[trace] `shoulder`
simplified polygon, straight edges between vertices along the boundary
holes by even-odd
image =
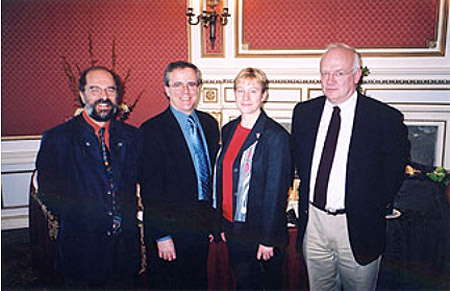
[[[309,100],[297,103],[294,109],[294,111],[310,110],[310,109],[319,107],[320,108],[325,102],[325,96],[321,96]]]
[[[287,130],[277,122],[268,116],[267,118],[264,125],[264,132],[266,137],[269,138],[269,141],[275,139],[279,139],[288,141],[289,139],[289,134]]]
[[[78,127],[80,122],[79,117],[74,117],[69,120],[50,129],[45,131],[43,134],[43,138],[48,139],[56,138],[57,139],[63,139],[70,136],[71,132]]]
[[[222,130],[222,135],[225,135],[231,132],[234,132],[241,119],[240,117],[237,118],[230,121],[222,127],[221,132]]]
[[[167,124],[168,118],[171,113],[169,108],[155,116],[150,118],[141,124],[140,129],[145,131],[150,130],[156,128],[160,128],[160,125],[165,124]]]
[[[368,96],[362,94],[358,94],[359,101],[361,105],[365,106],[370,109],[371,112],[380,115],[387,117],[398,118],[403,118],[403,114],[397,109],[387,104]]]
[[[216,119],[208,113],[201,111],[197,110],[195,111],[197,115],[201,122],[206,122],[210,124],[218,125],[218,123]]]
[[[274,133],[284,135],[289,135],[289,134],[285,128],[279,123],[271,118],[267,116],[266,118],[267,118],[265,122],[265,129]]]
[[[118,121],[114,120],[113,122],[112,120],[112,126],[114,130],[114,132],[118,132],[119,134],[124,135],[129,138],[136,138],[138,133],[138,129],[134,126],[126,123],[122,121]]]

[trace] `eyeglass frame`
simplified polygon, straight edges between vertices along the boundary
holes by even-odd
[[[102,92],[105,92],[105,95],[109,97],[113,97],[118,96],[118,90],[115,86],[111,86],[104,88],[103,88],[99,86],[93,85],[94,86],[90,86],[83,91],[88,92],[92,95],[92,96],[97,97],[101,96]],[[97,90],[101,90],[97,92],[91,90]],[[111,90],[109,93],[108,90]]]
[[[332,76],[337,79],[342,78],[345,76],[352,74],[356,71],[358,70],[358,68],[354,68],[347,71],[340,70],[331,72],[322,72],[321,70],[320,74],[322,78],[329,78]]]
[[[183,91],[186,87],[189,92],[190,92],[194,91],[198,89],[199,85],[197,82],[190,81],[190,82],[185,83],[178,81],[171,84],[169,84],[169,87],[176,91]]]

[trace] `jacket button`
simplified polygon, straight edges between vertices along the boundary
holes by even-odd
[[[110,191],[108,191],[107,194],[110,195],[113,193]]]
[[[110,211],[107,212],[108,216],[112,216],[112,212]]]
[[[107,236],[111,236],[111,232],[110,231],[106,231],[106,234]]]
[[[238,171],[238,169],[236,168],[232,170],[234,171],[233,172],[237,173]]]
[[[91,143],[87,142],[84,144],[88,147],[91,145],[89,144]]]

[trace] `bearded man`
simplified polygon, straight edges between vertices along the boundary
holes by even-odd
[[[112,71],[103,67],[91,67],[83,72],[79,80],[80,99],[84,104],[83,113],[60,125],[47,131],[43,135],[36,163],[38,174],[38,196],[57,219],[59,227],[56,243],[55,267],[57,272],[62,278],[67,289],[129,289],[134,287],[134,280],[139,269],[140,259],[140,250],[138,224],[136,216],[137,206],[136,190],[137,176],[136,166],[139,153],[137,128],[116,120],[120,101],[121,83],[120,78]]]

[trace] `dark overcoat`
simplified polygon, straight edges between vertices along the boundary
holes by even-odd
[[[107,276],[113,261],[113,240],[118,241],[116,236],[111,234],[112,217],[106,200],[109,184],[103,163],[100,144],[93,128],[80,115],[44,133],[37,158],[36,165],[38,171],[39,197],[51,212],[56,215],[59,225],[59,230],[57,239],[56,268],[63,275],[85,280],[104,280]],[[136,127],[112,119],[110,126],[110,158],[112,165],[114,178],[117,182],[119,206],[123,221],[121,236],[117,266],[121,267],[124,275],[136,273],[139,267],[140,255],[139,233],[136,215],[137,207],[136,189],[137,181],[137,162],[139,153],[138,133]]]

